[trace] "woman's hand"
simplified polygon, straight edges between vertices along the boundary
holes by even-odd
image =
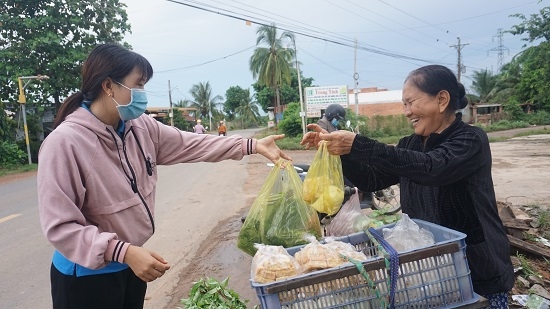
[[[256,146],[256,152],[262,155],[274,163],[276,163],[279,159],[283,158],[287,160],[292,160],[292,158],[287,155],[276,145],[275,141],[284,138],[284,134],[279,135],[271,135],[258,140]]]
[[[338,130],[340,131],[335,131],[328,134],[320,133],[319,138],[328,142],[327,147],[328,152],[333,155],[343,155],[351,153],[351,148],[354,140],[356,136],[356,134],[352,132],[344,130]]]
[[[311,130],[315,130],[312,132],[308,132],[304,135],[302,140],[300,143],[301,145],[305,145],[307,150],[308,149],[312,147],[313,147],[317,148],[320,140],[319,134],[323,133],[328,134],[328,132],[320,127],[319,125],[315,124],[308,124],[306,127]]]
[[[165,271],[171,267],[161,256],[154,252],[148,250],[141,247],[130,245],[124,257],[124,263],[128,264],[136,276],[145,282],[151,282],[164,275]]]

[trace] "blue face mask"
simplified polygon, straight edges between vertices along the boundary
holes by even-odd
[[[337,127],[339,123],[339,120],[337,118],[333,118],[331,121],[331,124],[335,127]]]
[[[115,100],[111,97],[116,104],[121,120],[125,121],[135,119],[141,116],[145,112],[148,102],[146,93],[144,89],[133,88],[129,88],[122,84],[117,82],[121,86],[131,91],[131,101],[126,105],[121,105]]]

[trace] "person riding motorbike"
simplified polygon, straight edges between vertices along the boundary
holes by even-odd
[[[325,129],[328,133],[339,130],[338,126],[341,120],[345,120],[346,113],[344,108],[339,104],[330,104],[326,109],[324,114],[321,118],[317,123],[321,128]]]

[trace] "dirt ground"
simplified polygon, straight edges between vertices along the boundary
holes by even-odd
[[[539,205],[545,207],[550,207],[550,134],[514,138],[505,142],[491,143],[493,158],[493,178],[497,200],[519,205]],[[198,254],[180,276],[180,282],[171,294],[173,300],[166,308],[178,308],[180,299],[186,297],[193,282],[202,277],[212,277],[220,281],[229,276],[229,287],[241,295],[242,299],[250,300],[249,307],[260,303],[249,282],[251,257],[239,250],[236,246],[236,241],[241,224],[240,215],[226,219],[218,225],[202,244]],[[247,196],[247,206],[242,209],[242,215],[246,214],[256,195],[259,191],[266,176],[265,160],[257,156],[252,156],[249,161],[249,177],[245,185],[244,191]],[[314,151],[286,151],[293,158],[295,163],[310,163],[315,153]]]

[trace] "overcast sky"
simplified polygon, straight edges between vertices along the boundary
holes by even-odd
[[[359,87],[375,87],[393,90],[401,89],[403,81],[411,70],[427,64],[443,64],[456,72],[457,56],[458,36],[462,46],[462,62],[466,70],[461,79],[468,89],[471,85],[470,75],[475,71],[486,69],[498,72],[499,47],[505,63],[524,48],[522,38],[505,32],[520,23],[521,19],[509,16],[518,12],[527,16],[538,13],[549,1],[511,0],[422,0],[414,1],[392,0],[284,0],[271,1],[257,0],[221,0],[177,1],[195,6],[206,7],[221,14],[206,11],[165,0],[120,0],[125,3],[132,32],[124,39],[138,52],[150,61],[155,71],[153,79],[146,85],[149,95],[150,106],[169,106],[168,80],[171,84],[173,102],[191,98],[189,91],[193,84],[209,81],[215,95],[225,96],[225,91],[232,86],[252,89],[253,78],[249,68],[249,60],[255,47],[259,23],[274,23],[283,30],[296,31],[296,44],[303,77],[313,77],[315,86],[330,86],[345,85],[354,88],[354,67],[355,51]],[[252,20],[251,26],[242,20],[229,17],[224,14]],[[499,45],[499,28],[503,33]],[[357,38],[359,49],[353,48]]]

